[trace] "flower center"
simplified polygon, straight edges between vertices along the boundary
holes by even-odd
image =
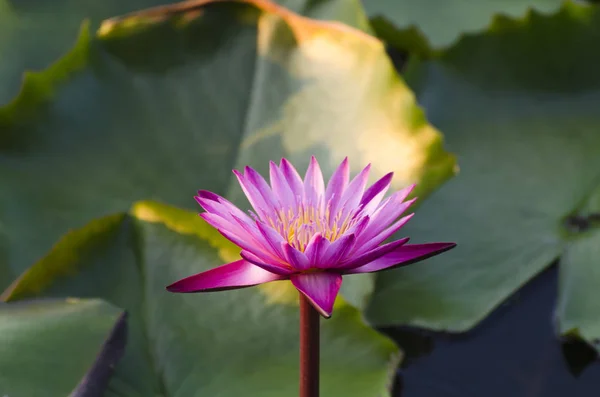
[[[351,227],[357,223],[358,219],[355,215],[357,212],[358,208],[350,211],[341,208],[332,215],[329,206],[313,205],[302,203],[296,208],[280,209],[271,216],[267,217],[267,222],[287,240],[289,244],[303,252],[311,239],[315,234],[319,233],[330,241],[334,241],[345,233]]]

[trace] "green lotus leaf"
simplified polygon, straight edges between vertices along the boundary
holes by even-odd
[[[372,26],[378,35],[387,41],[403,48],[423,53],[445,49],[456,43],[463,36],[469,34],[478,34],[486,31],[496,17],[520,18],[532,10],[538,13],[549,14],[557,11],[563,2],[562,0],[481,0],[469,2],[458,0],[364,0],[363,3],[367,13],[372,19]]]
[[[121,356],[125,343],[125,319],[117,308],[99,300],[84,300],[69,298],[65,300],[42,300],[0,304],[0,395],[5,396],[47,397],[84,396],[83,391],[90,386],[95,387],[97,392],[102,390],[109,378],[112,368]]]
[[[167,0],[105,0],[100,2],[92,0],[59,0],[48,2],[41,0],[24,1],[12,0],[0,0],[0,70],[0,104],[8,103],[17,93],[24,73],[29,74],[29,70],[39,70],[47,67],[72,47],[81,23],[86,18],[94,27],[105,18],[139,9],[170,2]]]
[[[600,175],[600,78],[596,70],[600,57],[591,51],[600,35],[600,8],[567,3],[560,11],[550,16],[532,12],[525,20],[498,19],[487,34],[466,38],[435,60],[412,63],[407,70],[407,77],[434,124],[446,132],[448,147],[456,153],[461,164],[461,174],[433,195],[420,209],[406,231],[415,240],[455,239],[459,246],[449,253],[417,266],[400,269],[378,277],[375,294],[368,311],[370,318],[377,324],[409,324],[441,330],[464,331],[472,327],[522,285],[560,257],[561,281],[557,318],[560,332],[579,333],[591,342],[600,336],[600,318],[598,314],[598,226],[597,218]],[[563,48],[561,53],[550,51],[551,47]]]

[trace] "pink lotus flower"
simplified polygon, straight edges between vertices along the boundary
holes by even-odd
[[[393,173],[389,173],[365,190],[370,166],[363,169],[353,180],[349,182],[349,166],[347,158],[339,165],[326,186],[318,162],[313,156],[303,181],[291,163],[282,158],[280,165],[270,162],[270,186],[258,172],[246,166],[243,174],[233,170],[244,192],[256,213],[249,216],[224,198],[207,191],[199,191],[195,198],[205,211],[199,215],[228,239],[240,247],[242,259],[180,280],[167,287],[170,292],[200,292],[242,288],[278,280],[289,280],[324,317],[330,317],[344,274],[369,273],[406,265],[428,258],[453,248],[455,243],[438,243],[407,245],[408,238],[382,244],[408,221],[414,214],[397,219],[416,199],[404,201],[413,189],[413,185],[399,191],[382,200],[390,185]]]

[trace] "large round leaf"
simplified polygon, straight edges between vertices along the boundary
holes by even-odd
[[[420,181],[417,194],[424,196],[454,172],[454,158],[443,150],[440,134],[427,123],[411,92],[397,76],[381,42],[361,32],[338,24],[308,20],[263,1],[255,3],[227,1],[159,9],[103,23],[99,39],[89,39],[85,30],[76,46],[67,56],[49,70],[30,80],[16,103],[0,110],[0,221],[8,232],[10,265],[15,275],[39,258],[66,230],[84,225],[92,219],[128,209],[132,202],[142,199],[156,199],[173,205],[196,208],[192,196],[198,188],[216,191],[248,206],[231,175],[231,167],[252,164],[264,173],[268,168],[268,160],[286,156],[301,167],[307,165],[310,154],[316,154],[327,174],[348,154],[355,170],[372,161],[374,177],[396,170],[395,187]],[[360,303],[371,287],[361,283],[353,301]],[[48,98],[48,85],[54,93]]]
[[[0,396],[54,397],[64,397],[68,395],[75,397],[98,396],[106,385],[107,375],[118,359],[124,345],[124,330],[125,325],[118,309],[102,301],[94,300],[67,299],[0,304]],[[96,390],[90,390],[88,386],[93,386]]]
[[[479,0],[475,1],[453,0],[363,0],[364,5],[369,16],[373,18],[374,29],[384,38],[392,42],[398,41],[397,35],[420,36],[431,49],[442,49],[455,43],[459,37],[467,33],[478,33],[486,29],[497,15],[515,18],[522,17],[532,9],[538,12],[547,13],[556,11],[562,5],[562,0]]]
[[[131,216],[114,216],[95,221],[89,225],[66,236],[49,255],[26,272],[4,296],[11,300],[37,296],[99,296],[127,309],[130,314],[130,337],[127,351],[108,390],[107,396],[240,396],[280,397],[297,395],[298,375],[298,318],[297,293],[286,280],[259,287],[205,294],[171,294],[164,289],[166,285],[180,278],[239,258],[237,249],[194,213],[150,203],[136,204]],[[327,396],[372,397],[388,395],[387,388],[398,358],[398,351],[392,342],[364,324],[358,310],[338,300],[331,320],[322,320],[322,393]]]
[[[39,0],[20,1],[16,0],[0,0],[0,104],[4,104],[17,94],[22,75],[26,71],[31,69],[35,70],[45,68],[68,50],[73,44],[78,31],[84,19],[88,19],[95,25],[103,19],[126,12],[130,12],[145,7],[169,2],[169,0],[105,0],[101,1],[89,0],[57,0],[50,2]]]
[[[434,240],[451,236],[459,243],[454,251],[419,266],[404,268],[379,277],[368,315],[378,324],[402,323],[453,331],[463,331],[473,326],[509,295],[559,256],[566,247],[568,253],[561,266],[561,301],[558,320],[562,331],[576,331],[579,326],[588,341],[600,337],[598,309],[598,236],[591,231],[599,225],[592,221],[594,211],[586,203],[596,196],[600,177],[600,79],[596,69],[600,59],[596,52],[590,52],[600,36],[600,8],[568,4],[552,17],[533,13],[526,21],[500,19],[486,35],[464,39],[438,60],[413,64],[408,73],[430,118],[447,133],[448,146],[459,155],[461,174],[435,194],[421,208],[407,231],[417,239]]]

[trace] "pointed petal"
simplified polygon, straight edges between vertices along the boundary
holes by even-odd
[[[293,208],[296,206],[295,199],[294,195],[287,181],[282,172],[276,164],[271,160],[269,165],[270,171],[270,181],[272,190],[281,205],[286,209]]]
[[[406,224],[414,215],[414,212],[402,218],[386,229],[372,237],[366,234],[357,239],[357,242],[355,252],[352,253],[355,255],[360,255],[368,251],[377,246],[383,242],[390,237]]]
[[[266,219],[270,214],[272,210],[272,206],[267,203],[257,188],[248,178],[237,170],[233,170],[233,172],[237,178],[242,189],[248,200],[254,209],[261,219]]]
[[[355,225],[348,229],[347,233],[350,234],[350,233],[354,234],[357,238],[357,241],[361,233],[365,230],[368,225],[370,221],[370,217],[368,216],[363,216]]]
[[[370,223],[361,236],[361,242],[365,243],[387,229],[390,223],[394,221],[416,201],[416,197],[403,203],[402,201],[405,197],[405,193],[401,191],[391,196],[371,217],[371,221]]]
[[[386,204],[378,207],[373,216],[383,212],[382,217],[389,218],[389,211],[393,212],[395,208],[404,202],[413,190],[416,185],[414,184],[393,193],[386,202]],[[416,197],[406,202],[414,203],[417,199]],[[398,214],[394,219],[397,218]]]
[[[232,215],[233,220],[239,224],[241,228],[245,231],[244,237],[248,237],[254,240],[259,241],[265,248],[267,247],[266,242],[260,241],[259,237],[260,237],[260,232],[257,227],[255,222],[247,222],[246,220],[240,219],[237,215]]]
[[[318,163],[318,162],[314,156],[312,156],[304,179],[304,188],[305,198],[309,204],[316,206],[320,199],[322,199],[324,194],[324,182],[322,172]]]
[[[226,208],[216,201],[209,200],[198,196],[193,196],[197,202],[202,208],[205,212],[212,214],[217,215],[231,222],[231,213]]]
[[[240,221],[236,216],[233,216],[234,220],[238,222],[245,232],[240,238],[246,239],[248,244],[257,248],[252,250],[262,261],[272,263],[279,264],[277,265],[285,264],[285,257],[279,257],[272,252],[273,250],[270,244],[266,239],[263,234],[258,228],[256,223],[251,224],[249,225]]]
[[[403,238],[403,239],[391,242],[375,248],[362,254],[354,254],[358,256],[352,255],[349,260],[348,260],[338,267],[341,269],[351,269],[362,266],[375,260],[383,256],[388,253],[397,249],[408,242],[410,238]]]
[[[263,177],[257,171],[247,165],[244,169],[246,178],[256,189],[262,197],[264,201],[271,211],[279,207],[279,204],[269,185]]]
[[[355,241],[355,234],[347,234],[332,242],[320,258],[317,259],[316,267],[325,269],[338,267],[345,259],[347,254],[350,252],[354,245]]]
[[[273,252],[262,249],[262,247],[255,244],[248,240],[233,233],[226,229],[218,229],[219,232],[226,238],[238,246],[243,250],[250,252],[254,255],[262,259],[263,262],[274,263],[279,264],[284,263],[282,259],[275,256]]]
[[[249,250],[259,256],[267,258],[266,260],[271,261],[275,260],[281,262],[275,259],[278,258],[270,253],[271,249],[255,225],[248,225],[235,216],[232,216],[233,222],[226,220],[215,214],[206,212],[199,214],[207,223],[215,228],[222,234],[231,241],[242,248]]]
[[[224,199],[223,198],[215,193],[205,190],[198,190],[198,197],[218,202],[220,199]]]
[[[346,214],[351,211],[355,209],[358,205],[363,195],[366,186],[368,181],[371,165],[369,164],[357,175],[356,175],[350,183],[345,191],[339,206],[344,208],[344,213]]]
[[[387,190],[391,183],[393,176],[393,172],[389,172],[389,173],[385,175],[368,188],[363,195],[361,200],[361,204],[365,204],[372,200],[373,198],[383,190]]]
[[[286,277],[268,272],[244,260],[240,260],[182,279],[168,286],[167,290],[171,292],[187,293],[194,292],[205,292],[248,287],[272,281],[286,279]]]
[[[242,250],[240,256],[247,261],[265,270],[275,274],[282,275],[288,275],[293,273],[293,269],[285,264],[281,263],[276,263],[272,264],[266,261],[262,258],[248,251]]]
[[[316,233],[310,240],[305,250],[305,254],[310,262],[311,266],[315,266],[318,262],[319,258],[325,253],[330,244],[329,240],[323,237],[320,233]]]
[[[288,160],[282,157],[280,168],[296,200],[303,198],[303,181],[298,172]],[[296,203],[298,206],[299,202]]]
[[[213,213],[203,212],[198,215],[205,220],[208,224],[217,229],[226,230],[234,234],[240,238],[246,234],[244,230],[237,222],[233,223]]]
[[[200,190],[195,198],[198,203],[208,212],[214,213],[226,219],[231,221],[230,216],[236,216],[245,222],[252,223],[252,221],[249,216],[226,199],[211,192],[203,190]]]
[[[455,247],[456,243],[430,243],[426,244],[405,245],[385,255],[374,261],[362,266],[346,271],[347,274],[375,272],[407,265],[423,260],[449,250]]]
[[[290,244],[286,242],[282,242],[281,245],[287,260],[295,269],[302,270],[308,269],[310,267],[310,263],[306,255],[290,245]]]
[[[371,214],[377,207],[380,203],[391,184],[393,176],[393,172],[390,172],[381,178],[377,181],[370,187],[366,191],[362,197],[360,204],[362,206],[364,214]]]
[[[331,317],[334,303],[342,283],[342,279],[341,275],[335,273],[319,272],[318,273],[298,274],[291,275],[290,279],[295,287],[304,295],[308,298],[312,305],[319,311],[321,315],[327,318]]]
[[[281,247],[281,242],[287,242],[279,233],[269,226],[257,220],[256,224],[262,236],[266,241],[269,245],[271,249],[273,254],[282,259],[286,258],[285,257],[283,250]]]
[[[263,261],[270,263],[282,264],[286,263],[283,257],[279,257],[272,252],[273,251],[268,243],[254,224],[250,226],[240,221],[237,217],[233,216],[235,224],[221,218],[218,215],[210,213],[201,213],[200,216],[208,223],[219,231],[225,237],[241,248],[252,253],[258,257]]]
[[[344,191],[348,185],[349,179],[349,164],[347,156],[333,174],[328,183],[325,193],[325,204],[330,206],[330,213],[336,213],[337,206],[342,197]]]

